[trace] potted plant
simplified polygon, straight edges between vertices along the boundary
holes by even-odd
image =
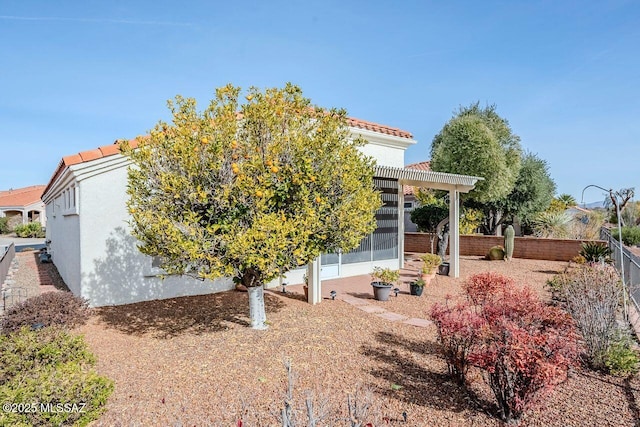
[[[400,277],[399,270],[392,270],[388,268],[375,267],[371,274],[372,280],[371,284],[374,291],[374,299],[381,301],[387,301],[391,290],[396,282],[397,283]]]
[[[426,253],[420,257],[424,264],[421,270],[421,279],[427,284],[435,277],[438,267],[441,265],[442,261],[441,257],[439,255],[430,253]]]
[[[426,285],[426,282],[420,278],[418,278],[418,279],[410,283],[410,294],[416,296],[421,296],[425,285]]]

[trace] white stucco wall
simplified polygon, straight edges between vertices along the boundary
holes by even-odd
[[[404,149],[396,147],[383,146],[371,143],[359,148],[363,153],[374,158],[377,164],[383,166],[399,167],[400,168],[404,167]]]
[[[47,227],[46,232],[46,239],[50,241],[49,247],[52,260],[65,283],[74,294],[81,295],[80,284],[80,260],[81,256],[80,245],[80,238],[79,217],[76,215],[64,215],[61,202],[60,197],[56,197],[48,202],[46,206]]]
[[[230,278],[213,281],[203,281],[181,276],[171,276],[164,279],[151,275],[151,258],[140,253],[137,248],[138,241],[130,234],[127,222],[129,217],[126,205],[128,197],[126,193],[127,173],[126,164],[122,163],[118,168],[97,174],[82,181],[80,196],[80,230],[82,253],[81,265],[82,287],[82,296],[88,298],[93,306],[114,305],[150,300],[211,293],[234,288]]]

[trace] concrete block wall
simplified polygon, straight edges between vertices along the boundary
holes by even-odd
[[[514,258],[537,259],[541,260],[562,261],[568,261],[578,255],[584,240],[562,239],[549,239],[530,237],[515,237]],[[464,235],[460,237],[460,254],[471,256],[485,256],[491,247],[504,244],[504,237],[477,235]],[[430,240],[431,235],[428,233],[408,233],[405,233],[405,252],[430,252],[431,245]],[[607,242],[600,241],[604,244]]]

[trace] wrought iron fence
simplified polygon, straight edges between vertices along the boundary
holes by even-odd
[[[609,230],[601,227],[600,238],[608,242],[608,246],[612,253],[612,258],[614,259],[615,265],[618,271],[624,270],[625,285],[630,298],[636,309],[640,312],[640,257],[632,253],[628,248],[623,245],[622,252],[618,241],[611,234]]]
[[[0,312],[0,317],[2,317],[6,310],[19,303],[25,300],[29,297],[27,289],[20,287],[11,287],[2,290]]]
[[[0,246],[0,286],[4,282],[7,276],[10,267],[13,260],[15,256],[15,246],[13,242],[8,245],[4,245]]]

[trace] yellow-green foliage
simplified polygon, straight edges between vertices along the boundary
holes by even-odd
[[[477,209],[471,208],[464,208],[463,207],[459,225],[460,229],[460,234],[465,235],[471,234],[475,233],[482,223],[484,218],[483,212]]]
[[[423,266],[421,270],[422,274],[431,274],[443,262],[439,255],[430,253],[426,253],[422,255],[421,254],[420,258],[423,262]]]
[[[216,96],[204,112],[197,112],[195,100],[178,97],[168,104],[173,114],[173,123],[159,122],[147,138],[140,138],[138,149],[132,150],[123,144],[124,151],[135,165],[129,170],[128,203],[133,233],[141,242],[140,249],[143,253],[164,258],[163,269],[172,274],[191,274],[206,278],[231,276],[250,285],[258,285],[277,277],[280,273],[307,263],[322,252],[340,249],[347,251],[356,247],[364,236],[375,228],[374,212],[382,205],[373,185],[373,161],[358,150],[366,141],[350,138],[344,110],[326,110],[311,105],[298,87],[288,84],[285,88],[262,91],[252,87],[242,104],[239,99],[240,89],[230,85],[217,89]],[[245,280],[249,273],[252,281]]]
[[[36,331],[31,331],[27,326],[9,335],[0,335],[0,402],[18,405],[15,409],[27,406],[27,410],[0,411],[0,426],[84,426],[99,417],[114,387],[112,381],[97,374],[94,368],[96,358],[89,352],[83,337],[74,335],[62,330],[49,327]],[[52,407],[29,406],[40,403],[53,405]]]

